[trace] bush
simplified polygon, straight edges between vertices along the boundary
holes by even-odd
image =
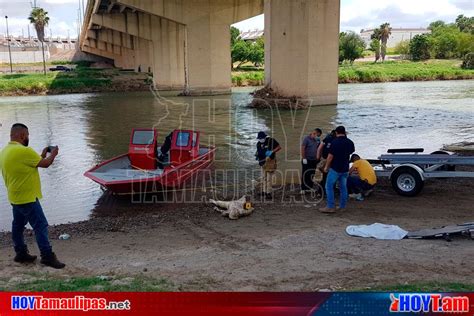
[[[346,33],[341,33],[339,39],[340,43],[339,56],[339,61],[342,62],[347,59],[351,64],[356,59],[363,57],[363,55],[366,45],[362,38],[358,35],[353,32],[348,32]]]
[[[410,43],[409,48],[409,50],[412,60],[416,61],[425,60],[426,60],[430,58],[430,45],[429,40],[427,35],[423,34],[424,35],[418,35],[414,36]]]
[[[408,56],[410,53],[410,41],[408,40],[404,40],[406,41],[402,41],[396,45],[394,49],[394,53],[404,56]]]
[[[461,67],[464,69],[474,69],[474,52],[473,52],[466,54],[463,59],[463,62]]]

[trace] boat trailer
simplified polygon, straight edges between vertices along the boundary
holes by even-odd
[[[389,178],[394,189],[399,195],[410,197],[418,195],[423,190],[425,179],[438,178],[474,178],[474,171],[457,171],[456,166],[474,166],[474,156],[461,156],[441,151],[437,151],[431,154],[422,154],[425,150],[421,148],[409,148],[405,149],[389,149],[387,154],[382,155],[376,160],[368,160],[374,166],[377,176]]]

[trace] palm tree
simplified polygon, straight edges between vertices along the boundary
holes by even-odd
[[[382,44],[381,47],[381,57],[383,62],[385,59],[387,47],[387,43],[390,36],[392,32],[392,28],[390,27],[390,23],[385,23],[380,26],[380,39]]]
[[[32,9],[32,10],[29,17],[30,23],[32,23],[35,27],[38,39],[41,43],[42,47],[43,60],[44,74],[46,74],[46,69],[44,49],[44,31],[49,22],[48,12],[47,12],[42,8],[36,7]]]
[[[381,37],[381,29],[377,28],[375,29],[374,29],[372,34],[371,37],[372,40],[370,46],[370,50],[374,51],[375,55],[375,63],[377,63],[380,58],[381,52],[381,47],[380,43]]]

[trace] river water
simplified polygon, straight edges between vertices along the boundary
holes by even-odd
[[[435,82],[420,82],[340,85],[339,106],[314,107],[306,111],[293,112],[289,111],[253,110],[245,107],[251,100],[249,88],[236,89],[231,96],[188,98],[177,97],[165,98],[148,93],[98,94],[82,94],[51,96],[11,97],[0,97],[0,148],[9,141],[9,128],[15,122],[22,122],[30,127],[30,145],[37,151],[48,145],[59,145],[60,154],[53,167],[41,171],[44,198],[42,202],[50,224],[66,223],[87,219],[95,208],[101,203],[103,192],[97,185],[83,176],[84,172],[98,163],[127,151],[131,129],[138,127],[154,127],[158,129],[162,138],[171,130],[177,128],[188,128],[203,131],[201,142],[216,145],[218,149],[215,166],[217,170],[257,171],[254,158],[256,133],[260,130],[268,131],[281,143],[284,150],[279,156],[280,170],[299,170],[299,144],[302,137],[313,128],[320,127],[326,132],[339,124],[344,124],[356,145],[357,150],[363,157],[376,158],[390,148],[409,147],[422,147],[429,151],[437,150],[444,144],[463,141],[474,141],[474,81],[439,81]],[[11,222],[11,210],[7,200],[4,186],[0,184],[0,230],[8,230]]]

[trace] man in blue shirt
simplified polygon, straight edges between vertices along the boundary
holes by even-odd
[[[340,126],[336,128],[336,138],[332,141],[324,171],[328,173],[326,183],[327,205],[326,207],[320,209],[321,212],[326,213],[334,213],[336,210],[335,206],[334,189],[336,182],[339,182],[340,196],[340,204],[339,209],[345,209],[348,200],[347,183],[347,179],[349,175],[350,155],[355,152],[355,147],[353,142],[349,139],[347,137],[346,131],[344,126]]]
[[[301,146],[302,166],[301,189],[301,194],[304,194],[312,189],[314,184],[312,179],[315,173],[316,169],[318,163],[317,154],[318,149],[321,142],[320,138],[322,133],[321,129],[318,128],[314,130],[307,136],[304,139]]]

